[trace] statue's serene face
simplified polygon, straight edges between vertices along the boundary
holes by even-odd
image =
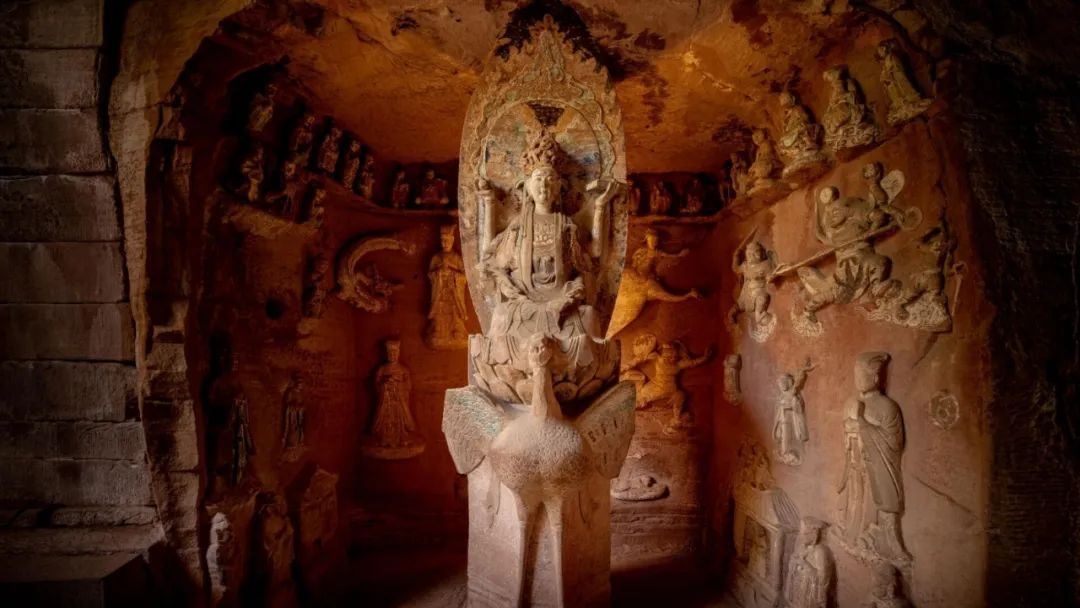
[[[753,262],[758,262],[762,260],[764,256],[761,245],[756,242],[753,242],[748,245],[746,253],[748,261]]]
[[[855,386],[859,392],[865,392],[877,389],[879,386],[878,372],[874,370],[863,368],[857,368],[855,374]]]
[[[391,341],[386,343],[386,352],[387,360],[392,363],[396,363],[399,359],[400,353],[400,343],[395,341]]]
[[[554,206],[558,199],[560,192],[560,179],[553,167],[539,167],[533,171],[527,180],[525,186],[528,194],[533,200],[539,212],[550,213],[554,210]]]
[[[449,252],[453,249],[454,243],[454,235],[452,231],[447,233],[442,233],[440,236],[442,248],[443,252]]]

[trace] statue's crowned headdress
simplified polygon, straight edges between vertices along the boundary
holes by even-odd
[[[561,169],[563,158],[562,150],[551,132],[546,127],[529,138],[528,145],[522,156],[522,167],[526,175],[530,174],[535,170],[542,167],[548,167],[557,171]]]

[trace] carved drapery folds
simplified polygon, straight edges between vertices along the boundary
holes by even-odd
[[[618,349],[605,339],[625,256],[627,216],[625,163],[620,114],[606,71],[571,45],[549,16],[531,27],[528,40],[508,43],[493,55],[482,83],[473,98],[463,131],[459,180],[459,220],[464,266],[483,333],[469,337],[470,386],[447,391],[442,427],[458,471],[469,476],[470,514],[469,603],[476,606],[531,605],[597,605],[606,603],[610,592],[609,481],[618,475],[634,429],[634,389],[632,383],[617,383]]]

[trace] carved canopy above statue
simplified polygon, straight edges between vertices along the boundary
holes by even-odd
[[[529,39],[516,48],[512,42],[498,47],[472,100],[465,121],[460,156],[459,193],[461,242],[472,298],[485,333],[489,326],[494,303],[494,290],[484,291],[479,265],[482,253],[480,244],[506,227],[520,206],[523,185],[521,161],[529,139],[544,128],[553,134],[564,156],[563,212],[573,217],[576,225],[588,225],[593,217],[597,192],[588,190],[599,179],[599,191],[609,182],[626,183],[625,150],[621,115],[606,69],[576,50],[549,18],[531,28]],[[625,257],[627,216],[626,196],[614,196],[604,252],[598,261],[592,300],[604,328],[610,319]],[[502,202],[489,206],[491,218],[478,200],[485,188],[501,194]]]

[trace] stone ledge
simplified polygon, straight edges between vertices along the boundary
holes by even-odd
[[[0,458],[66,458],[135,461],[143,458],[146,452],[142,424],[137,422],[0,422]]]
[[[160,528],[154,524],[134,526],[22,529],[0,531],[0,553],[7,554],[50,555],[98,555],[122,552],[142,552],[161,539]]]
[[[0,243],[0,276],[7,277],[0,284],[0,302],[59,303],[101,303],[123,301],[126,296],[121,245],[117,242],[103,243]]]
[[[0,178],[0,241],[17,242],[40,241],[112,241],[122,239],[115,195],[115,180],[110,176],[78,176],[54,175],[16,178]]]
[[[134,327],[129,305],[125,303],[109,304],[0,304],[0,335],[5,336],[0,342],[0,358],[25,360],[38,359],[130,361],[134,359]]]
[[[136,462],[101,460],[69,460],[9,459],[0,461],[0,501],[33,505],[37,504],[99,506],[114,505],[131,505],[144,506],[152,503],[150,492],[150,476],[144,463]]]
[[[0,46],[7,48],[15,47],[26,48],[66,48],[99,46],[103,40],[103,0],[50,0],[46,2],[16,2],[5,8],[4,20],[0,20]]]
[[[69,507],[57,509],[52,512],[48,522],[53,526],[60,527],[97,527],[150,525],[156,523],[157,517],[155,509],[149,506],[115,506],[113,507]]]
[[[94,108],[98,103],[98,51],[94,49],[20,50],[0,50],[0,81],[5,82],[5,87],[0,88],[0,107],[13,108]]]
[[[55,361],[0,361],[0,420],[58,420],[123,421],[126,415],[127,406],[136,400],[136,370],[134,366],[116,363],[86,363]]]
[[[0,110],[0,140],[4,145],[0,147],[0,170],[10,172],[47,173],[100,173],[108,169],[97,111],[93,109],[83,110],[49,110],[18,109],[14,110]]]

